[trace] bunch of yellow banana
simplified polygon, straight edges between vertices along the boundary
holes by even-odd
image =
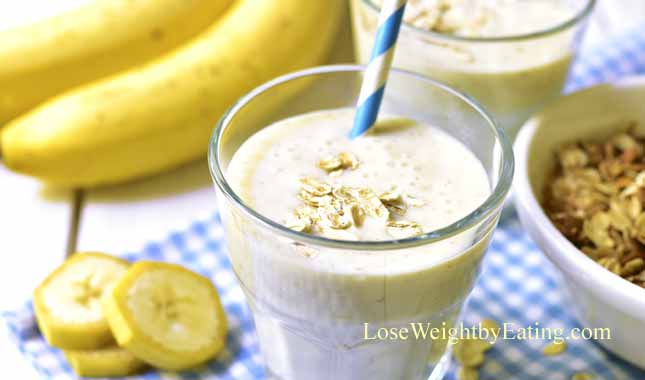
[[[217,293],[209,280],[177,265],[157,262],[139,262],[132,265],[125,261],[100,253],[79,253],[74,255],[48,277],[35,291],[34,306],[37,321],[42,334],[49,344],[62,349],[71,366],[78,375],[88,377],[125,376],[140,371],[148,366],[171,370],[186,369],[197,365],[217,355],[225,345],[227,329],[226,317]]]
[[[224,12],[232,0],[213,1],[208,0],[99,0],[87,4],[67,13],[35,24],[0,32],[0,120],[1,124],[32,108],[50,97],[82,84],[132,67],[168,52],[200,33]]]
[[[152,60],[146,60],[177,43],[180,38],[186,38],[204,22],[183,16],[175,18],[163,14],[163,10],[173,13],[172,6],[187,12],[201,13],[199,20],[213,18],[232,1],[226,0],[104,0],[95,2],[121,4],[116,11],[83,23],[85,29],[93,29],[97,44],[76,45],[79,40],[66,41],[65,24],[60,20],[51,27],[58,31],[58,39],[37,38],[38,47],[5,49],[3,45],[28,45],[32,39],[4,38],[0,33],[0,53],[0,119],[9,117],[69,86],[84,84],[54,97],[27,113],[9,122],[0,137],[3,160],[8,167],[57,185],[84,187],[120,182],[160,172],[202,156],[206,151],[211,130],[224,111],[239,97],[258,85],[278,75],[322,63],[330,50],[346,5],[344,0],[234,0],[212,24],[189,42]],[[157,4],[159,13],[141,11],[141,15],[129,17],[119,25],[111,17],[118,18],[126,3]],[[147,44],[170,33],[164,31],[180,23],[184,31],[162,47],[150,48]],[[57,41],[67,48],[59,53],[39,57],[39,50],[57,49]],[[147,27],[134,28],[138,37],[128,38],[128,25],[143,22]],[[149,29],[155,22],[143,20],[153,14],[166,26],[158,29]],[[36,58],[34,65],[11,64],[5,69],[4,64],[16,59],[27,60]],[[110,42],[110,34],[118,34],[120,42]],[[128,66],[132,68],[120,73],[110,73]],[[110,58],[113,49],[122,53]]]

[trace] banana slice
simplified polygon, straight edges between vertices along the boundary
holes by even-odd
[[[169,370],[180,370],[195,366],[213,357],[224,347],[227,329],[226,317],[216,290],[208,279],[177,265],[144,261],[134,264],[128,272],[102,300],[104,313],[119,345],[132,353],[140,359],[158,368]]]
[[[127,271],[129,263],[125,261],[105,254],[95,253],[77,253],[69,259],[52,273],[39,285],[34,294],[34,305],[37,322],[40,330],[49,344],[63,349],[80,350],[95,349],[115,343],[102,310],[100,300],[103,294],[121,278]]]
[[[64,354],[73,370],[78,376],[87,377],[118,377],[130,375],[139,372],[148,366],[145,363],[137,358],[125,349],[115,346],[94,350],[64,350]]]

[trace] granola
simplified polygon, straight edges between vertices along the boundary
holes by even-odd
[[[636,124],[630,122],[626,132],[621,132],[601,141],[585,141],[563,145],[556,154],[557,160],[556,167],[545,188],[544,204],[546,212],[555,225],[570,241],[601,266],[641,287],[645,287],[645,213],[643,207],[645,200],[645,137],[637,136],[634,132]]]

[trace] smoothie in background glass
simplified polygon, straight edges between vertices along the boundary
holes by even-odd
[[[225,116],[215,133],[210,152],[210,166],[216,183],[231,261],[250,304],[269,380],[345,380],[438,379],[445,373],[447,340],[439,338],[374,339],[379,328],[410,328],[410,323],[429,323],[436,327],[451,327],[472,287],[512,177],[512,155],[509,144],[478,105],[450,89],[415,74],[392,71],[379,123],[366,135],[351,141],[348,137],[354,115],[353,103],[358,95],[362,68],[353,66],[317,68],[278,79],[247,96]],[[294,86],[303,90],[271,117],[268,105]],[[406,88],[424,96],[419,99],[405,99],[396,90]]]
[[[486,107],[510,136],[514,136],[521,125],[530,115],[560,94],[585,29],[587,17],[593,8],[596,0],[409,0],[406,8],[405,21],[396,49],[394,66],[418,72],[448,84],[474,97]],[[378,21],[378,11],[382,0],[351,0],[356,57],[365,64],[369,59]]]

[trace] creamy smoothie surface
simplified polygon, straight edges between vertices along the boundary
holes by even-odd
[[[585,9],[585,0],[408,0],[404,16],[406,23],[398,40],[393,66],[417,72],[445,83],[473,97],[487,108],[512,138],[524,121],[533,113],[560,95],[580,39],[584,19],[555,31],[555,28],[573,19]],[[351,0],[356,55],[361,63],[368,63],[378,25],[378,7],[381,1],[369,0]],[[521,38],[504,37],[526,36]]]
[[[511,71],[536,70],[560,60],[566,67],[572,50],[572,37],[570,33],[556,33],[515,41],[506,41],[497,43],[444,39],[437,35],[457,36],[472,38],[502,38],[543,32],[562,24],[575,16],[575,10],[566,5],[565,0],[409,0],[404,15],[405,24],[414,26],[420,30],[403,29],[402,39],[397,45],[397,59],[393,65],[415,70],[423,73],[435,66],[444,66],[448,70],[462,70],[475,73],[501,73]],[[364,4],[367,0],[352,0],[357,51],[362,59],[369,50],[377,26],[378,12]],[[435,35],[424,35],[422,31],[432,31]]]
[[[564,22],[572,16],[571,10],[563,6],[560,1],[546,0],[409,0],[406,7],[405,22],[425,30],[468,37],[500,37],[527,34],[548,29]],[[376,3],[381,4],[382,0]]]
[[[275,221],[308,233],[344,240],[388,240],[416,235],[444,227],[464,217],[483,203],[491,192],[487,174],[479,161],[463,144],[438,128],[395,116],[383,116],[373,130],[364,136],[350,141],[347,134],[352,128],[354,109],[342,109],[331,111],[320,111],[283,120],[257,133],[238,150],[228,170],[229,179],[235,186],[234,190],[255,210]],[[320,191],[308,191],[311,186],[323,187]]]

